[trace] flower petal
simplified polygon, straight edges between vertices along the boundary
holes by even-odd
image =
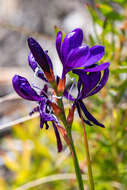
[[[38,77],[46,82],[48,82],[48,81],[45,77],[43,72],[41,70],[37,70],[37,75]]]
[[[87,59],[89,55],[89,47],[87,46],[81,46],[77,48],[76,48],[70,52],[67,58],[67,61],[65,65],[69,67],[75,68],[84,66],[85,62]]]
[[[79,28],[76,29],[66,35],[63,41],[61,49],[62,61],[63,59],[62,63],[64,64],[66,61],[67,56],[71,50],[80,46],[81,46],[83,39],[83,31]]]
[[[104,125],[99,122],[89,113],[84,104],[81,100],[79,101],[80,105],[81,108],[88,120],[93,122],[94,124],[104,128]]]
[[[40,118],[40,128],[42,129],[45,123],[41,117]]]
[[[86,97],[91,96],[95,94],[101,90],[105,85],[108,79],[109,75],[109,69],[108,68],[104,70],[104,73],[100,81],[94,90],[89,93]]]
[[[81,119],[81,114],[79,104],[77,103],[76,105],[79,116]],[[89,120],[86,120],[83,118],[84,123],[88,124],[89,126],[93,126],[92,125]]]
[[[82,82],[80,78],[79,77],[77,84],[78,92],[80,92],[81,88],[81,86]]]
[[[61,53],[61,49],[62,39],[62,33],[63,32],[59,31],[56,38],[56,46],[57,52],[59,56],[59,57],[61,60],[62,61]]]
[[[76,69],[72,72],[79,75],[79,80],[83,81],[82,82],[83,87],[82,88],[81,92],[79,94],[78,99],[82,98],[82,99],[86,97],[92,90],[93,89],[94,89],[100,80],[101,76],[101,72],[92,72],[88,74],[82,69]],[[79,90],[79,87],[78,88]]]
[[[95,45],[97,46],[92,46],[94,47],[90,48],[90,54],[85,64],[85,66],[89,66],[95,63],[101,59],[104,55],[105,51],[104,50],[104,46],[99,45]]]
[[[40,95],[45,97],[48,98],[48,85],[46,83],[40,93]]]
[[[15,75],[12,80],[12,83],[14,88],[18,95],[25,99],[33,101],[40,101],[42,98],[38,95],[34,89],[32,89],[29,83],[26,78],[23,77],[18,75]]]
[[[74,101],[76,99],[70,94],[69,94],[67,90],[65,90],[63,95],[64,95],[65,98],[69,100]]]
[[[84,123],[85,123],[90,126],[94,126],[90,123],[90,121],[83,118]]]
[[[46,72],[50,73],[50,63],[47,57],[47,52],[44,52],[40,45],[36,40],[31,37],[29,38],[28,39],[28,45],[35,59],[44,72]]]
[[[49,56],[48,55],[48,51],[46,49],[45,54],[46,58],[49,65],[52,70],[53,70],[53,67],[52,62]]]
[[[57,142],[58,153],[59,152],[63,151],[62,150],[62,144],[61,140],[58,129],[57,128],[55,124],[54,125],[54,121],[53,124],[52,122],[55,133]]]
[[[33,109],[29,114],[30,116],[34,114],[35,112],[39,112],[39,106],[38,106],[34,108]]]
[[[85,68],[84,71],[87,72],[96,72],[104,70],[109,67],[110,63],[108,62],[104,63],[103,63],[94,67],[90,68]]]
[[[43,97],[40,103],[40,116],[44,122],[50,121],[54,121],[54,122],[58,123],[58,121],[56,117],[52,112],[50,109],[51,112],[47,111],[48,101],[48,99],[44,97]]]
[[[34,73],[37,67],[37,63],[34,58],[31,52],[30,52],[28,56],[28,61],[29,65],[32,69],[34,71]]]
[[[35,60],[31,52],[30,52],[28,56],[28,59],[29,65],[38,77],[43,80],[47,82],[49,81],[45,78],[44,74],[39,68],[36,61]]]
[[[49,126],[47,122],[45,122],[46,130],[48,130]]]
[[[77,48],[76,48],[69,53],[66,64],[63,66],[63,70],[62,77],[63,79],[64,77],[65,76],[67,72],[71,71],[72,69],[84,66],[85,62],[87,59],[89,55],[89,47],[87,46],[81,46]]]

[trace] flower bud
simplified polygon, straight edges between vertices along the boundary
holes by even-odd
[[[70,110],[69,108],[69,113],[67,118],[67,122],[70,124],[72,124],[74,117],[75,106],[74,104]]]
[[[62,78],[64,79],[59,79],[59,81],[57,89],[58,93],[62,94],[64,92],[65,88],[65,84],[66,78]]]

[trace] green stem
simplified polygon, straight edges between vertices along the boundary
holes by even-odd
[[[67,135],[69,139],[70,143],[69,144],[69,149],[70,149],[73,160],[74,165],[75,169],[75,171],[78,183],[79,189],[80,190],[84,190],[84,187],[81,173],[78,160],[76,153],[75,148],[72,137],[71,130],[71,126],[69,126],[69,124],[67,122],[65,113],[63,103],[61,99],[59,100],[58,101],[59,107],[61,108],[62,112],[62,113],[60,117],[60,118],[62,121],[66,129]]]
[[[84,190],[84,187],[82,178],[81,171],[79,165],[78,159],[76,153],[75,148],[72,137],[71,133],[70,131],[70,135],[68,132],[68,136],[70,137],[70,148],[69,146],[72,156],[75,169],[75,171],[78,183],[79,189],[80,190]]]
[[[94,182],[92,172],[91,164],[89,150],[87,136],[84,123],[82,119],[81,120],[83,126],[83,130],[84,142],[86,152],[86,156],[88,169],[88,174],[89,182],[90,190],[94,190]]]

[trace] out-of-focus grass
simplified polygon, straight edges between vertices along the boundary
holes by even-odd
[[[7,137],[3,140],[5,145],[11,153],[12,157],[7,155],[6,153],[2,156],[4,160],[6,166],[11,172],[9,177],[7,181],[6,182],[8,189],[14,189],[19,186],[30,181],[41,178],[45,176],[51,175],[55,173],[68,173],[73,172],[73,168],[72,161],[69,157],[69,153],[65,145],[64,149],[63,147],[63,152],[58,154],[57,152],[56,141],[55,137],[54,132],[52,129],[52,127],[48,130],[44,129],[40,130],[39,125],[39,121],[38,119],[34,119],[20,124],[13,127],[13,134],[11,137]],[[43,188],[50,189],[57,189],[62,188],[69,189],[75,185],[75,181],[73,180],[67,180],[69,181],[54,182],[45,184],[45,186],[43,183]],[[4,179],[1,178],[0,184],[4,183]],[[35,188],[36,189],[41,189],[42,185],[40,188],[40,186]]]
[[[7,179],[6,177],[0,179],[0,183],[3,190],[6,189],[15,189],[20,186],[30,181],[55,174],[64,173],[70,173],[74,172],[72,160],[70,159],[69,154],[66,149],[64,142],[63,141],[64,147],[63,152],[58,154],[57,151],[55,138],[54,133],[51,126],[49,130],[42,129],[41,131],[39,128],[39,119],[34,119],[21,124],[17,125],[13,127],[13,135],[9,136],[4,139],[4,144],[11,154],[3,154],[3,157],[6,167],[11,171]],[[96,186],[96,189],[108,189],[112,190],[117,189],[126,189],[127,181],[127,168],[126,164],[127,156],[127,135],[126,131],[127,115],[127,111],[124,109],[116,109],[114,108],[103,120],[107,128],[103,129],[98,127],[90,127],[86,126],[89,142],[93,171],[94,178]],[[78,121],[76,120],[73,125],[73,138],[74,138],[82,171],[86,174],[87,172],[86,159],[84,151],[82,132],[82,127]],[[56,181],[54,182],[49,182],[30,189],[39,189],[43,188],[50,189],[72,189],[77,186],[74,180]],[[102,105],[98,107],[102,108]]]

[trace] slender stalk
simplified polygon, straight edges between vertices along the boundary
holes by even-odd
[[[83,128],[84,143],[85,147],[86,155],[88,170],[88,174],[89,182],[90,190],[94,190],[94,182],[92,172],[91,164],[89,150],[87,136],[84,123],[82,119],[81,120],[81,121]]]
[[[70,143],[69,144],[69,149],[70,149],[73,160],[74,165],[75,169],[75,171],[76,175],[79,188],[79,190],[84,190],[84,187],[81,173],[78,160],[77,155],[75,149],[75,148],[72,137],[71,130],[71,126],[68,125],[65,114],[63,103],[61,99],[57,101],[59,102],[58,103],[62,111],[62,113],[60,117],[66,129],[67,135],[69,139]]]
[[[76,153],[75,148],[72,137],[71,132],[69,133],[71,134],[68,134],[70,138],[70,143],[71,141],[70,146],[70,148],[69,146],[72,156],[75,169],[75,171],[78,183],[79,189],[80,190],[84,190],[84,187],[82,178],[81,171],[79,165],[78,159]]]

